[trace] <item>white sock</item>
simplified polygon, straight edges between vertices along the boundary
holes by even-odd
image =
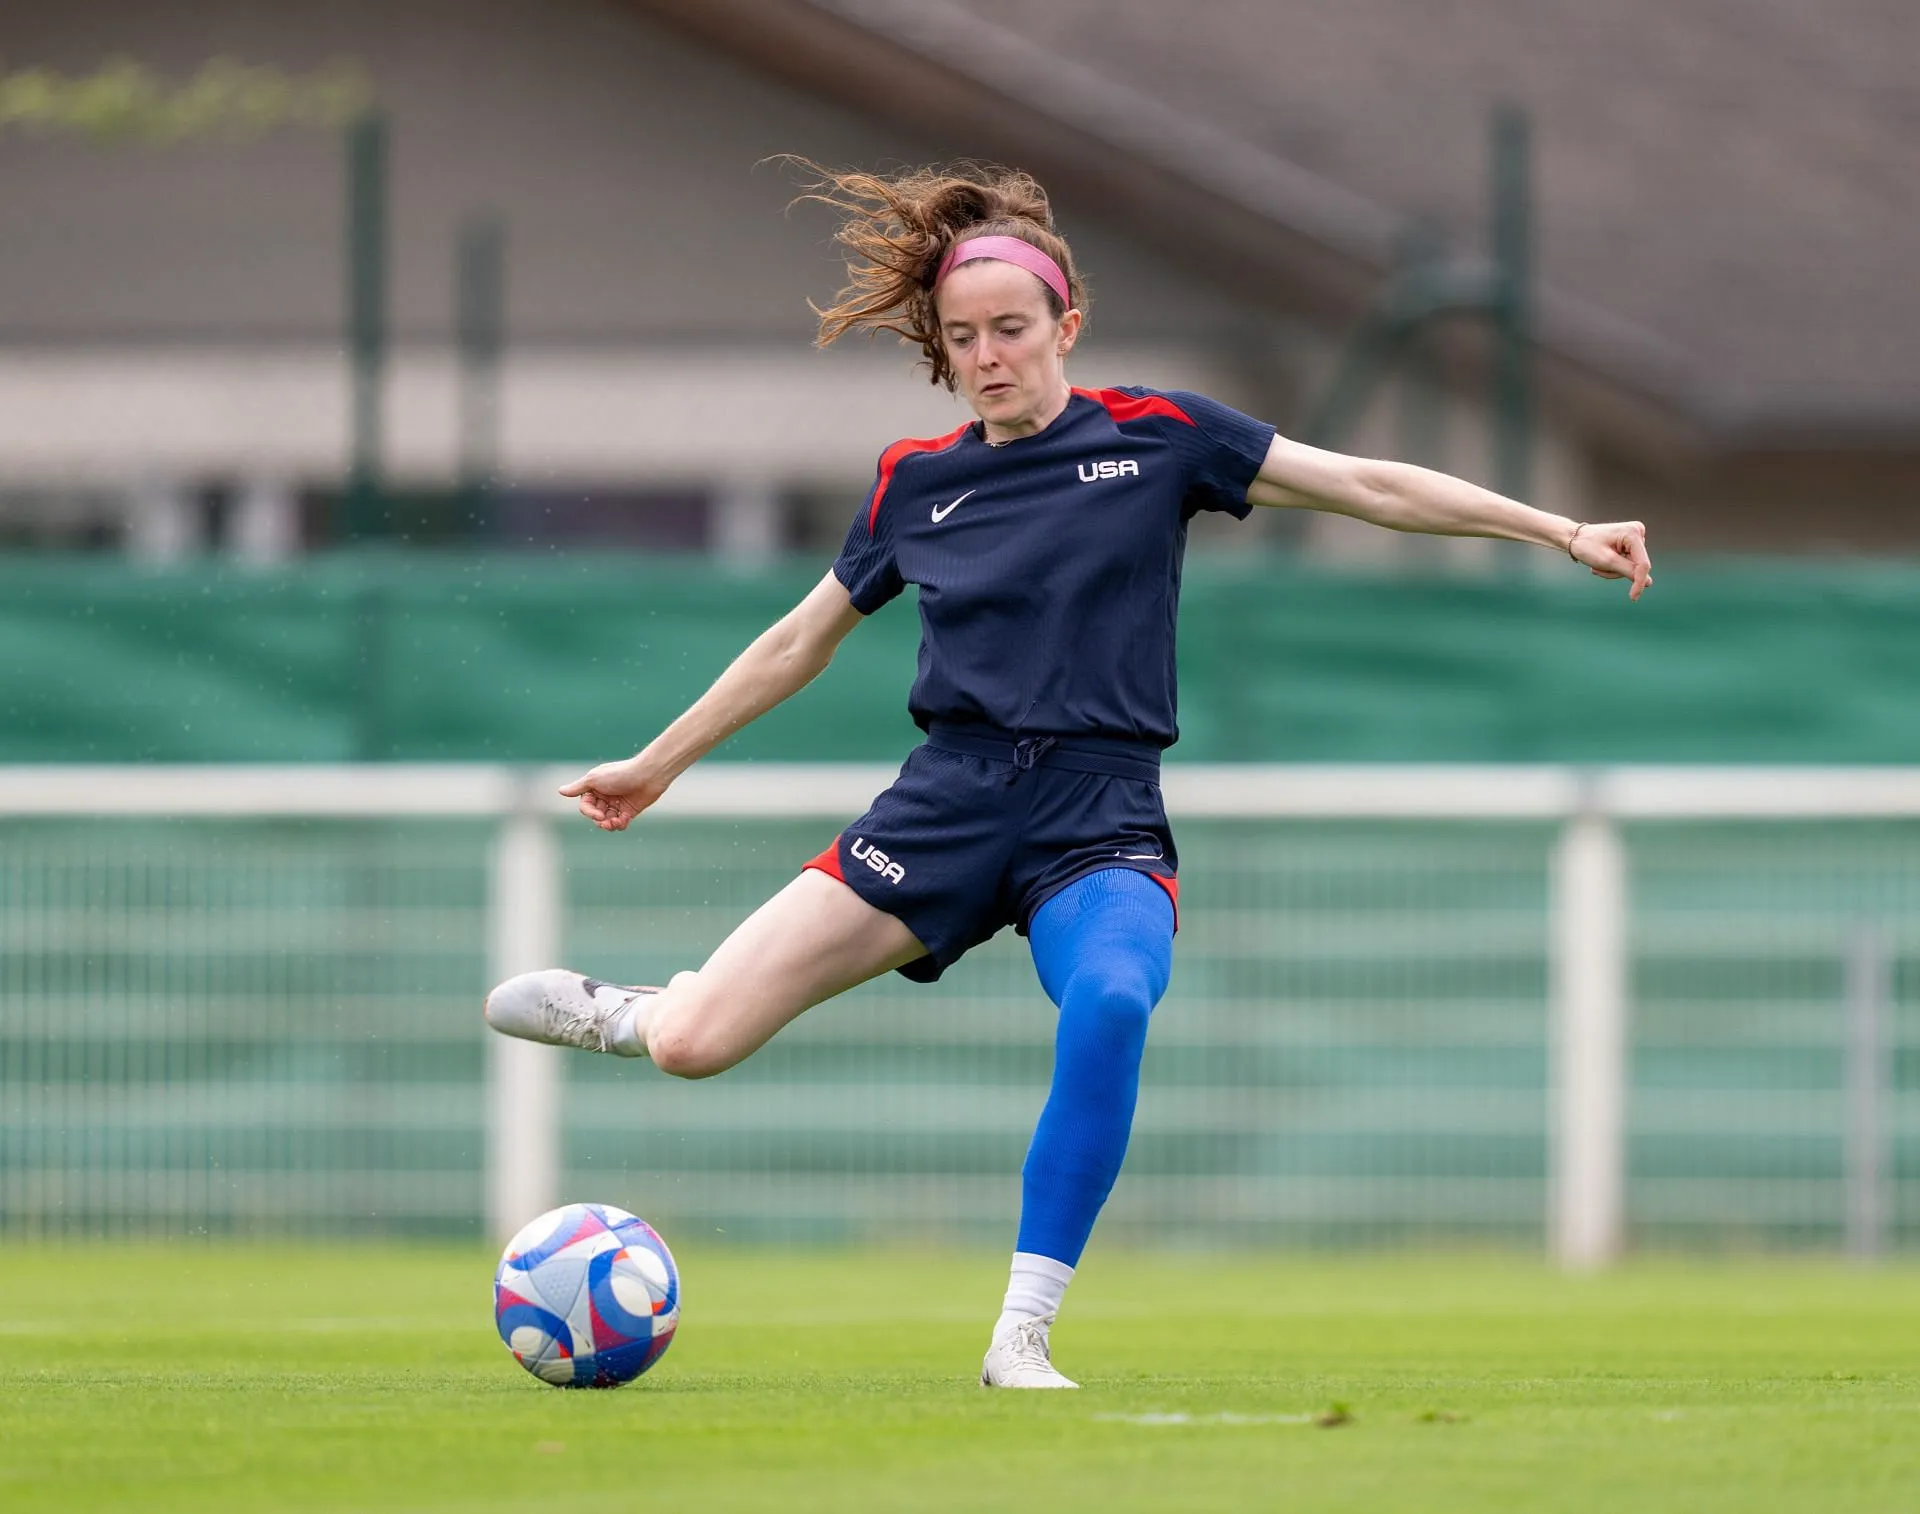
[[[630,1005],[607,1023],[608,1046],[615,1054],[626,1057],[644,1057],[648,1055],[647,1035],[658,994],[647,993],[636,996]]]
[[[1021,1320],[1056,1314],[1061,1306],[1066,1289],[1074,1274],[1073,1267],[1048,1257],[1031,1253],[1015,1252],[1012,1258],[1009,1285],[1004,1298],[1002,1312],[994,1328],[994,1340],[999,1340]]]

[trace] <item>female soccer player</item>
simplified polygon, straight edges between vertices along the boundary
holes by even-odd
[[[840,211],[851,282],[819,323],[822,344],[856,329],[892,331],[921,347],[935,380],[962,394],[977,419],[943,437],[889,445],[832,569],[790,613],[752,643],[698,701],[636,756],[596,767],[561,790],[602,830],[622,831],[702,755],[817,677],[850,631],[913,583],[924,633],[909,708],[926,737],[873,806],[693,970],[657,989],[618,987],[555,968],[510,979],[487,997],[486,1020],[504,1034],[652,1061],[671,1076],[706,1078],[739,1063],[805,1010],[889,969],[927,982],[1008,923],[1028,937],[1041,986],[1060,1009],[1053,1082],[1022,1170],[1022,1211],[1009,1288],[982,1367],[983,1385],[1070,1389],[1050,1360],[1048,1329],[1126,1152],[1149,1016],[1168,984],[1177,912],[1176,854],[1158,789],[1159,754],[1176,740],[1174,626],[1187,524],[1201,510],[1246,517],[1253,505],[1331,510],[1400,531],[1507,538],[1565,552],[1601,577],[1629,579],[1635,600],[1652,580],[1641,523],[1575,523],[1421,468],[1318,451],[1203,396],[1133,387],[1092,391],[1070,387],[1065,365],[1085,322],[1086,293],[1039,185],[1019,172],[829,173],[816,196]]]

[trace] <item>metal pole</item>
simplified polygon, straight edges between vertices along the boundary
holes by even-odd
[[[1337,356],[1333,373],[1304,415],[1299,429],[1301,438],[1316,446],[1337,446],[1360,417],[1384,374],[1400,359],[1410,344],[1439,319],[1453,313],[1491,312],[1497,301],[1496,281],[1485,267],[1456,265],[1439,258],[1418,263],[1402,262],[1363,320]]]
[[[358,117],[347,129],[347,305],[352,398],[350,472],[342,534],[350,538],[368,535],[377,527],[381,513],[382,410],[387,341],[388,146],[386,121],[378,112]]]
[[[502,1243],[529,1220],[558,1204],[561,1185],[561,1054],[559,1049],[483,1031],[488,1047],[486,1199],[488,1234]],[[516,973],[555,965],[557,960],[562,877],[558,845],[550,822],[528,806],[506,818],[494,848],[490,902],[490,970],[495,983]]]
[[[1444,416],[1443,377],[1425,322],[1409,334],[1400,372],[1398,457],[1406,462],[1440,468]],[[1438,230],[1429,223],[1417,222],[1407,228],[1400,240],[1397,256],[1400,279],[1437,283],[1445,264],[1446,246]]]
[[[1310,445],[1323,448],[1338,447],[1359,420],[1379,382],[1410,328],[1386,298],[1379,302],[1337,355],[1333,372],[1300,423],[1300,435]]]
[[[1532,329],[1532,208],[1529,118],[1524,111],[1511,105],[1498,108],[1493,123],[1490,245],[1494,263],[1494,357],[1493,396],[1496,431],[1496,488],[1509,497],[1525,501],[1530,495],[1534,400],[1531,367]]]
[[[1552,887],[1552,974],[1550,1231],[1553,1251],[1562,1267],[1589,1271],[1610,1264],[1622,1250],[1624,1225],[1628,930],[1624,852],[1614,822],[1603,814],[1587,810],[1569,819],[1554,857]]]
[[[499,373],[504,341],[504,229],[496,216],[482,212],[466,218],[459,231],[456,259],[457,310],[456,322],[459,357],[459,493],[470,531],[485,530],[499,455]]]
[[[1888,1080],[1888,1024],[1891,995],[1891,968],[1885,943],[1875,931],[1862,928],[1848,942],[1845,969],[1847,1039],[1845,1061],[1846,1131],[1845,1158],[1845,1242],[1848,1255],[1857,1260],[1871,1260],[1885,1253],[1888,1214],[1886,1179],[1886,1111]]]
[[[361,584],[354,605],[357,664],[357,698],[354,757],[358,762],[376,762],[393,757],[386,687],[388,679],[391,623],[394,615],[391,600],[382,576],[369,565],[360,565],[367,575]]]

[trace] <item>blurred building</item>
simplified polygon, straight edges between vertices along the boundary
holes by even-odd
[[[1075,379],[1200,388],[1289,426],[1304,416],[1415,223],[1431,226],[1464,262],[1484,255],[1488,112],[1504,99],[1531,111],[1536,147],[1538,400],[1531,472],[1535,502],[1583,519],[1647,518],[1666,547],[1911,550],[1920,542],[1920,349],[1908,337],[1920,224],[1912,215],[1911,0],[1729,6],[1704,0],[1352,0],[1336,7],[1276,0],[468,0],[0,3],[0,80],[41,68],[80,80],[120,57],[179,81],[221,55],[303,76],[343,58],[361,66],[390,124],[389,337],[380,450],[407,535],[716,550],[741,560],[836,539],[890,439],[951,429],[965,415],[889,342],[814,352],[807,304],[839,286],[829,224],[769,154],[880,167],[967,155],[1020,163],[1047,181],[1097,297]],[[168,146],[30,128],[0,99],[0,542],[119,544],[156,559],[209,549],[268,560],[337,538],[351,443],[345,158],[340,130],[211,131]],[[1492,482],[1481,323],[1459,320],[1378,393],[1343,446],[1403,455]],[[479,410],[457,349],[456,242],[477,216],[504,229],[504,354]],[[1335,520],[1268,517],[1250,529],[1330,554],[1395,552],[1409,544]],[[480,460],[494,495],[479,525],[457,515],[461,473]]]

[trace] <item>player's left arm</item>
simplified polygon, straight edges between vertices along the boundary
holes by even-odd
[[[1630,598],[1635,600],[1653,582],[1644,526],[1641,522],[1582,523],[1520,503],[1453,476],[1405,463],[1349,457],[1276,436],[1246,496],[1250,503],[1263,506],[1309,508],[1343,514],[1394,530],[1438,535],[1479,536],[1513,540],[1567,552],[1599,577],[1631,580]]]

